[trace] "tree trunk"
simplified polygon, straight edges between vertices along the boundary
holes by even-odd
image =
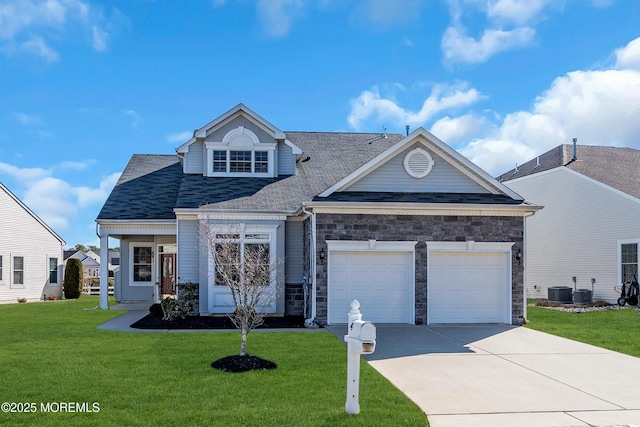
[[[241,332],[242,338],[241,336],[240,356],[245,356],[246,354],[246,344],[248,331],[247,330],[245,327],[243,327]]]

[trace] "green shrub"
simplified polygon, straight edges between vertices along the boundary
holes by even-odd
[[[81,260],[74,258],[69,258],[66,263],[65,268],[63,286],[63,291],[65,299],[78,299],[82,293],[83,287],[83,266]]]

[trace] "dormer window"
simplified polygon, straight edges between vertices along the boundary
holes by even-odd
[[[276,143],[264,143],[260,141],[255,133],[240,125],[226,134],[221,142],[206,142],[207,158],[207,175],[211,176],[270,177],[276,176],[276,171],[274,166]]]

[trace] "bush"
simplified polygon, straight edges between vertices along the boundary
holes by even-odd
[[[66,263],[65,268],[63,286],[63,291],[65,299],[78,299],[82,293],[83,287],[83,266],[81,260],[74,258],[69,258]]]
[[[149,307],[149,311],[152,317],[163,317],[163,311],[162,307],[160,303],[154,303]]]

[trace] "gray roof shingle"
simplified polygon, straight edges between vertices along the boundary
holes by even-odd
[[[578,145],[576,150],[577,154],[577,160],[573,161],[573,144],[563,144],[520,166],[497,177],[498,180],[504,182],[552,169],[557,167],[564,166],[581,174],[640,199],[640,149],[602,146]]]

